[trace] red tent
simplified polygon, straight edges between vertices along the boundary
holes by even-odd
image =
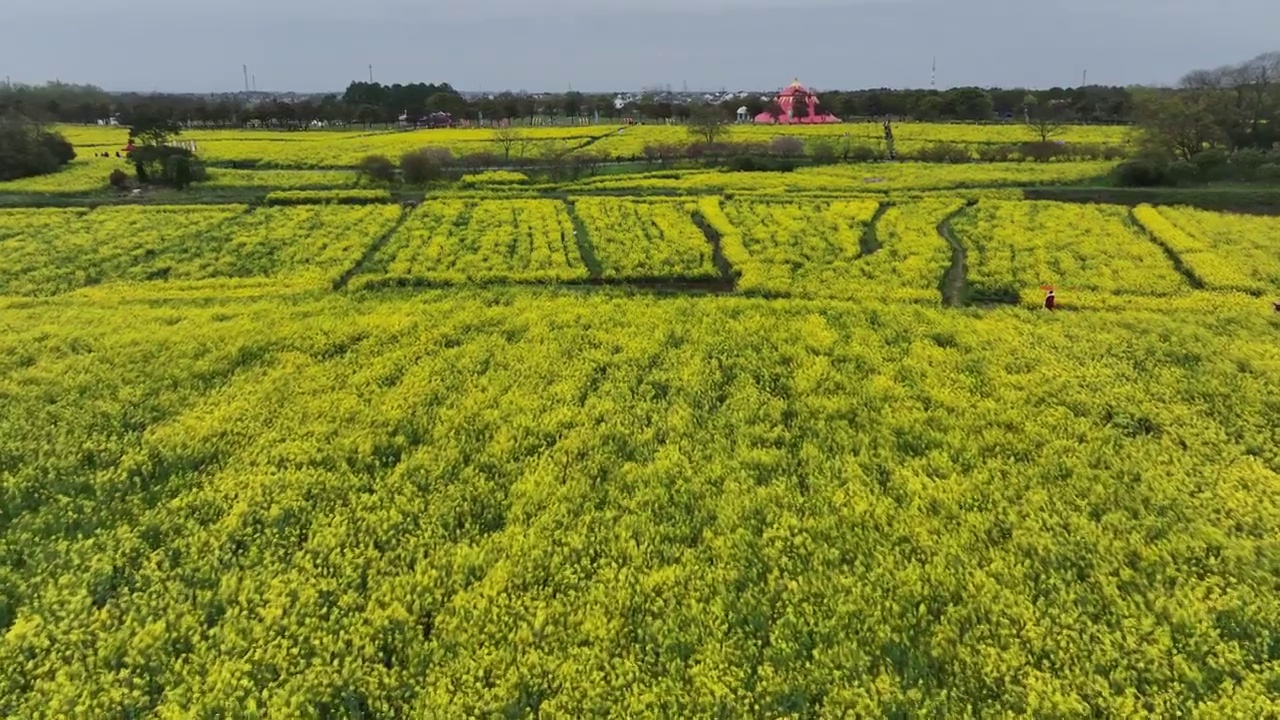
[[[813,92],[801,84],[797,78],[791,85],[779,92],[775,100],[782,113],[776,118],[768,111],[757,116],[754,122],[758,124],[820,124],[840,123],[840,119],[829,113],[818,112],[819,99]]]

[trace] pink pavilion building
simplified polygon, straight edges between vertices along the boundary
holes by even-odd
[[[754,123],[759,124],[818,124],[840,123],[840,119],[829,113],[819,112],[818,107],[820,102],[817,96],[797,80],[778,93],[775,101],[782,112],[777,118],[767,111],[756,116]]]

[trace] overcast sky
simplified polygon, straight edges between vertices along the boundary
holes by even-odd
[[[1092,84],[1172,83],[1188,70],[1240,61],[1280,47],[1280,0],[464,0],[455,3],[394,0],[218,0],[197,5],[161,0],[0,0],[0,74],[19,82],[87,82],[113,90],[222,91],[243,88],[242,64],[248,64],[260,90],[335,91],[367,76],[370,63],[379,82],[447,81],[464,90],[625,90],[663,84],[694,89],[770,89],[799,78],[817,88],[926,87],[933,55],[938,57],[938,87],[961,85],[1045,87],[1078,84],[1085,69]]]

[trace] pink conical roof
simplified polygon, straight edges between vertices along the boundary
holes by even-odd
[[[788,97],[800,94],[809,94],[808,90],[797,78],[793,83],[779,93],[779,97]]]

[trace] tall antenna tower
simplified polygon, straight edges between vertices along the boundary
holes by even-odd
[[[252,88],[253,92],[257,93],[256,82],[256,74],[255,74],[253,75],[252,76]]]
[[[369,82],[371,85],[374,81],[373,69],[373,65],[369,63],[368,68],[369,78]]]
[[[936,82],[937,60],[935,55],[932,62],[931,81],[931,90],[936,90]]]
[[[1082,83],[1081,87],[1087,87],[1088,83],[1088,71],[1086,68],[1083,72]]]
[[[244,78],[245,92],[249,92],[250,88],[249,79],[249,74],[247,69],[247,65],[242,65],[242,69],[244,74]]]

